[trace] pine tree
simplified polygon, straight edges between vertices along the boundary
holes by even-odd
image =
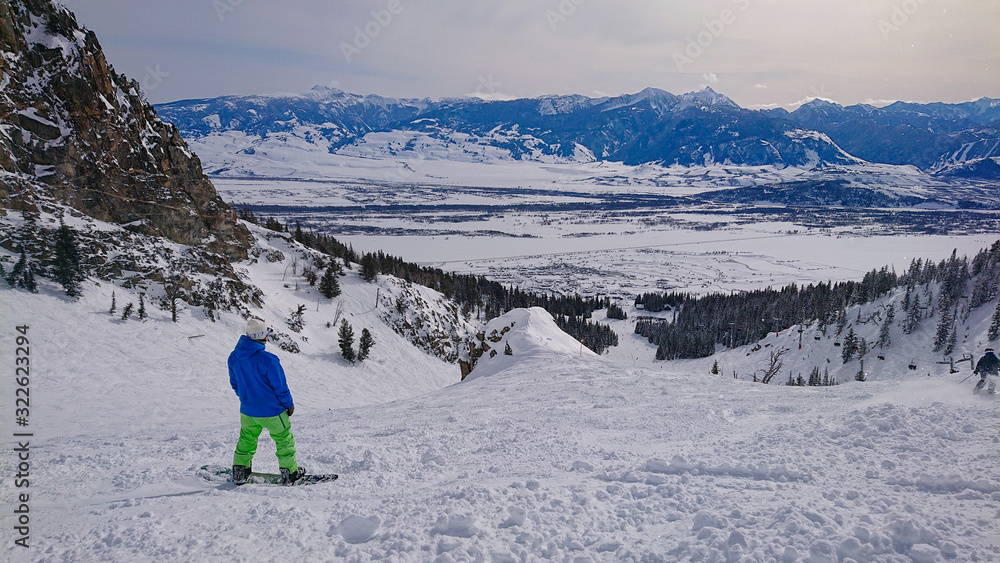
[[[655,356],[655,359],[659,361],[663,361],[667,359],[667,352],[662,344],[658,346]]]
[[[311,268],[313,267],[309,267],[303,272],[303,276],[311,287],[315,285],[318,279],[316,272]]]
[[[144,302],[144,294],[140,292],[140,298],[138,311],[137,315],[139,320],[144,320],[147,318],[147,314]]]
[[[904,314],[909,311],[911,305],[912,295],[912,289],[908,286],[903,300],[901,305],[901,309]]]
[[[304,313],[307,307],[303,304],[301,304],[294,310],[293,310],[286,322],[291,330],[296,333],[301,332],[304,327]]]
[[[364,256],[361,261],[361,277],[367,282],[371,283],[377,281],[378,265],[375,256],[369,253]]]
[[[342,356],[350,363],[354,364],[356,357],[353,347],[354,341],[354,334],[352,328],[346,319],[343,319],[338,334],[338,341]]]
[[[717,360],[715,360],[711,369],[711,374],[715,375],[719,375],[720,371],[720,368]]]
[[[31,293],[37,293],[38,291],[33,265],[28,264],[23,276],[22,284],[21,286]]]
[[[249,205],[245,204],[237,210],[238,218],[245,221],[255,224],[259,224],[258,218],[255,215]]]
[[[846,336],[842,345],[842,359],[845,364],[849,362],[854,358],[858,345],[858,340],[852,326]]]
[[[360,363],[369,357],[371,349],[375,342],[368,328],[363,328],[359,343],[359,348],[357,356],[357,359]]]
[[[7,283],[12,287],[17,287],[19,281],[23,273],[27,266],[27,259],[26,252],[22,249],[20,256],[10,273],[6,279]]]
[[[847,320],[846,309],[841,308],[837,314],[836,323],[836,336],[840,336],[847,324]]]
[[[56,233],[55,254],[55,278],[63,287],[65,294],[71,297],[79,297],[81,290],[80,285],[84,277],[82,270],[80,251],[77,244],[75,231],[62,222]]]
[[[620,320],[627,320],[627,314],[622,307],[617,304],[612,303],[608,306],[607,315],[608,318]]]
[[[862,382],[866,381],[866,375],[863,370],[859,370],[856,375],[855,378],[856,381]]]
[[[795,376],[790,372],[788,381],[786,382],[786,386],[796,386],[803,387],[807,385],[807,380],[800,374],[797,376]]]
[[[951,355],[954,351],[957,344],[957,324],[953,322],[952,329],[946,343],[943,353],[946,355]]]
[[[895,310],[895,304],[891,303],[888,309],[882,326],[877,344],[881,349],[891,345],[891,339],[890,330],[894,322]]]
[[[831,386],[834,384],[829,375],[829,370],[828,368],[824,368],[824,373],[822,383],[823,386]]]
[[[337,273],[331,264],[326,270],[320,282],[319,289],[320,293],[325,297],[329,299],[333,299],[341,294],[341,290]]]
[[[997,307],[993,316],[991,325],[988,330],[988,338],[990,341],[997,340],[1000,336],[1000,301],[998,301]]]
[[[37,293],[37,286],[34,275],[34,268],[28,259],[26,252],[23,248],[19,259],[8,276],[7,281],[10,286],[25,289],[32,293]]]
[[[111,304],[109,312],[110,315],[115,315],[116,313],[117,308],[116,297],[115,292],[113,291]]]
[[[819,368],[818,366],[813,368],[810,374],[808,381],[808,386],[822,386],[822,377],[821,377]]]
[[[129,302],[123,310],[122,319],[123,321],[127,320],[131,317],[134,307],[133,303]]]
[[[911,334],[914,330],[920,326],[922,309],[921,302],[919,294],[914,294],[910,307],[906,312],[906,318],[904,322],[903,332],[906,334]]]
[[[941,312],[938,324],[933,345],[933,351],[940,351],[946,346],[953,323],[950,309],[946,309]]]
[[[282,232],[285,230],[283,226],[275,217],[269,217],[265,220],[264,227],[270,230],[277,232]]]

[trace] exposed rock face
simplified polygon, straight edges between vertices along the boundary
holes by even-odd
[[[81,29],[71,11],[49,0],[0,0],[0,45],[2,49],[0,88],[0,206],[12,209],[36,209],[51,200],[71,206],[95,218],[129,227],[145,234],[161,236],[185,245],[203,245],[209,250],[234,259],[246,259],[250,234],[204,176],[199,158],[190,151],[175,127],[160,120],[143,97],[137,82],[116,73],[107,62],[94,32]]]

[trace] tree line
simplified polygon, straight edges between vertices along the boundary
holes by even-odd
[[[938,316],[938,323],[934,345],[935,350],[950,354],[956,344],[958,323],[967,320],[973,310],[995,299],[1000,292],[1000,241],[981,251],[971,261],[954,253],[948,258],[940,261],[914,259],[906,271],[899,275],[887,266],[869,271],[861,281],[825,282],[803,286],[792,284],[779,289],[770,288],[726,294],[716,293],[699,297],[689,294],[644,295],[640,298],[646,309],[654,311],[662,304],[678,308],[673,322],[657,318],[642,318],[637,321],[636,332],[658,346],[656,356],[660,360],[706,357],[713,354],[718,345],[737,347],[760,341],[769,333],[795,325],[817,323],[822,334],[834,329],[839,337],[847,323],[846,307],[869,303],[887,295],[898,288],[906,287],[899,314],[902,330],[909,335],[926,318]],[[877,345],[888,346],[888,328],[897,316],[894,303],[879,319],[884,325]],[[844,349],[845,359],[867,350],[867,343],[851,341]],[[987,335],[993,340],[1000,331],[1000,303],[993,321],[998,327]],[[937,284],[936,300],[931,284]]]
[[[568,295],[551,295],[524,291],[512,285],[508,286],[479,275],[453,273],[408,262],[401,258],[380,251],[372,253],[359,253],[350,245],[346,245],[327,234],[303,230],[300,223],[283,224],[275,218],[258,219],[248,207],[238,211],[240,218],[279,232],[287,232],[299,243],[347,263],[360,263],[362,277],[369,282],[375,281],[378,275],[389,275],[436,290],[458,304],[465,316],[486,322],[516,308],[541,307],[551,314],[560,328],[598,354],[619,343],[617,336],[611,327],[590,320],[594,311],[606,308],[611,304],[608,298],[582,296],[578,294]]]

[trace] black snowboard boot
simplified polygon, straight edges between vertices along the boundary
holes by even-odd
[[[238,486],[247,483],[248,480],[251,474],[251,466],[233,465],[232,470],[232,479],[234,484]]]
[[[297,471],[291,472],[286,468],[280,468],[280,472],[282,477],[282,484],[287,485],[291,485],[300,479],[305,475],[305,471],[303,467],[299,467]]]

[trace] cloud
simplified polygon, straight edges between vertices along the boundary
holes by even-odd
[[[116,70],[140,80],[149,68],[161,68],[170,74],[148,97],[155,102],[224,95],[300,91],[335,81],[346,91],[409,97],[445,97],[474,93],[512,97],[595,92],[632,93],[651,86],[681,94],[706,84],[726,84],[724,93],[743,105],[791,103],[813,94],[811,85],[828,84],[843,104],[871,99],[918,99],[956,101],[999,95],[1000,39],[994,24],[1000,20],[1000,2],[989,0],[933,0],[907,16],[887,42],[878,23],[893,17],[897,0],[842,0],[835,2],[717,0],[695,3],[684,2],[545,0],[389,0],[290,0],[279,3],[256,0],[63,0],[83,24],[95,30]],[[701,40],[700,54],[681,70],[670,56]],[[482,90],[480,78],[492,75],[503,81],[503,89]],[[231,8],[218,13],[217,1]],[[560,16],[553,28],[551,14]]]

